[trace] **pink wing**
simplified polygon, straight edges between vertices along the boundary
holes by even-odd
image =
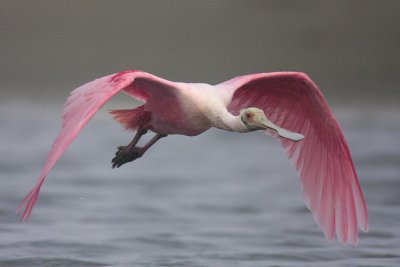
[[[169,89],[177,88],[177,84],[141,71],[136,71],[126,71],[100,78],[81,86],[73,91],[67,100],[64,108],[62,128],[52,147],[38,182],[24,199],[17,210],[21,210],[25,205],[25,209],[22,215],[21,221],[28,220],[39,194],[40,189],[47,175],[55,165],[60,157],[81,130],[101,107],[117,93],[122,90],[133,97],[140,100],[145,101],[154,94],[158,93],[161,98],[165,94],[170,94]]]
[[[288,72],[256,74],[238,77],[221,84],[233,92],[233,98],[227,109],[235,115],[242,109],[249,107],[256,107],[264,110],[265,114],[271,121],[279,126],[304,135],[305,139],[299,142],[295,142],[277,137],[298,171],[305,199],[306,204],[312,212],[315,220],[324,231],[326,238],[333,240],[335,231],[339,241],[343,244],[349,242],[355,245],[358,239],[357,222],[363,231],[368,231],[368,217],[366,205],[349,150],[346,141],[338,123],[326,102],[321,92],[308,76],[302,73]]]

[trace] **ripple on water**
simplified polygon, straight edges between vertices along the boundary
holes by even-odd
[[[99,266],[107,266],[107,264],[105,263],[79,260],[66,258],[22,258],[22,259],[0,260],[0,266],[15,267],[30,267],[35,266],[46,267],[69,266],[67,267]]]

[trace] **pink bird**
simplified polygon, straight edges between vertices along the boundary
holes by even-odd
[[[67,100],[64,108],[62,128],[52,147],[38,182],[21,203],[19,210],[25,206],[21,221],[28,219],[38,197],[40,189],[46,177],[60,157],[80,131],[101,107],[115,95],[122,91],[135,99],[145,102],[141,106],[131,109],[110,111],[114,118],[127,129],[137,133],[129,145],[119,147],[112,161],[112,168],[117,167],[141,157],[149,148],[162,138],[172,134],[196,136],[213,127],[228,131],[244,133],[259,130],[271,134],[278,139],[297,169],[306,204],[311,211],[317,224],[322,228],[327,239],[333,240],[335,233],[342,244],[350,243],[356,245],[358,238],[358,226],[364,231],[368,231],[368,213],[356,172],[345,138],[338,123],[319,89],[306,74],[297,72],[261,73],[241,76],[213,86],[201,83],[184,83],[168,81],[148,73],[136,70],[129,70],[97,79],[74,90]],[[137,146],[139,139],[151,130],[156,135],[142,147]]]

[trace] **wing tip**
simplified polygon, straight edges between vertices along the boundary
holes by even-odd
[[[357,246],[358,244],[358,236],[356,233],[354,237],[350,236],[339,236],[335,228],[333,231],[329,232],[324,232],[325,238],[329,243],[334,243],[335,239],[335,231],[336,233],[336,237],[340,244],[344,246],[350,245],[353,246]]]
[[[20,223],[22,223],[28,221],[30,217],[34,207],[38,199],[39,194],[41,187],[43,181],[42,180],[37,184],[33,187],[33,188],[22,201],[18,207],[16,213],[18,214],[24,209],[21,216]]]
[[[353,246],[357,246],[358,244],[358,235],[356,232],[354,236],[349,235],[347,236],[339,236],[335,228],[331,233],[325,232],[324,231],[325,240],[326,240],[331,243],[333,243],[335,240],[335,235],[340,244],[344,246],[350,245]]]
[[[360,228],[364,233],[365,231],[365,233],[369,231],[369,223],[367,218],[366,223],[365,221],[362,225],[360,222]]]
[[[358,245],[358,234],[356,233],[354,237],[348,236],[346,236],[342,239],[338,238],[339,241],[341,245],[345,246],[349,245],[354,246],[354,247]]]

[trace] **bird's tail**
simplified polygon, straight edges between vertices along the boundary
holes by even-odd
[[[135,131],[140,127],[145,127],[150,121],[150,117],[148,112],[144,111],[144,105],[143,105],[134,109],[114,110],[110,110],[109,112],[113,117],[116,120],[122,125],[125,129]]]

